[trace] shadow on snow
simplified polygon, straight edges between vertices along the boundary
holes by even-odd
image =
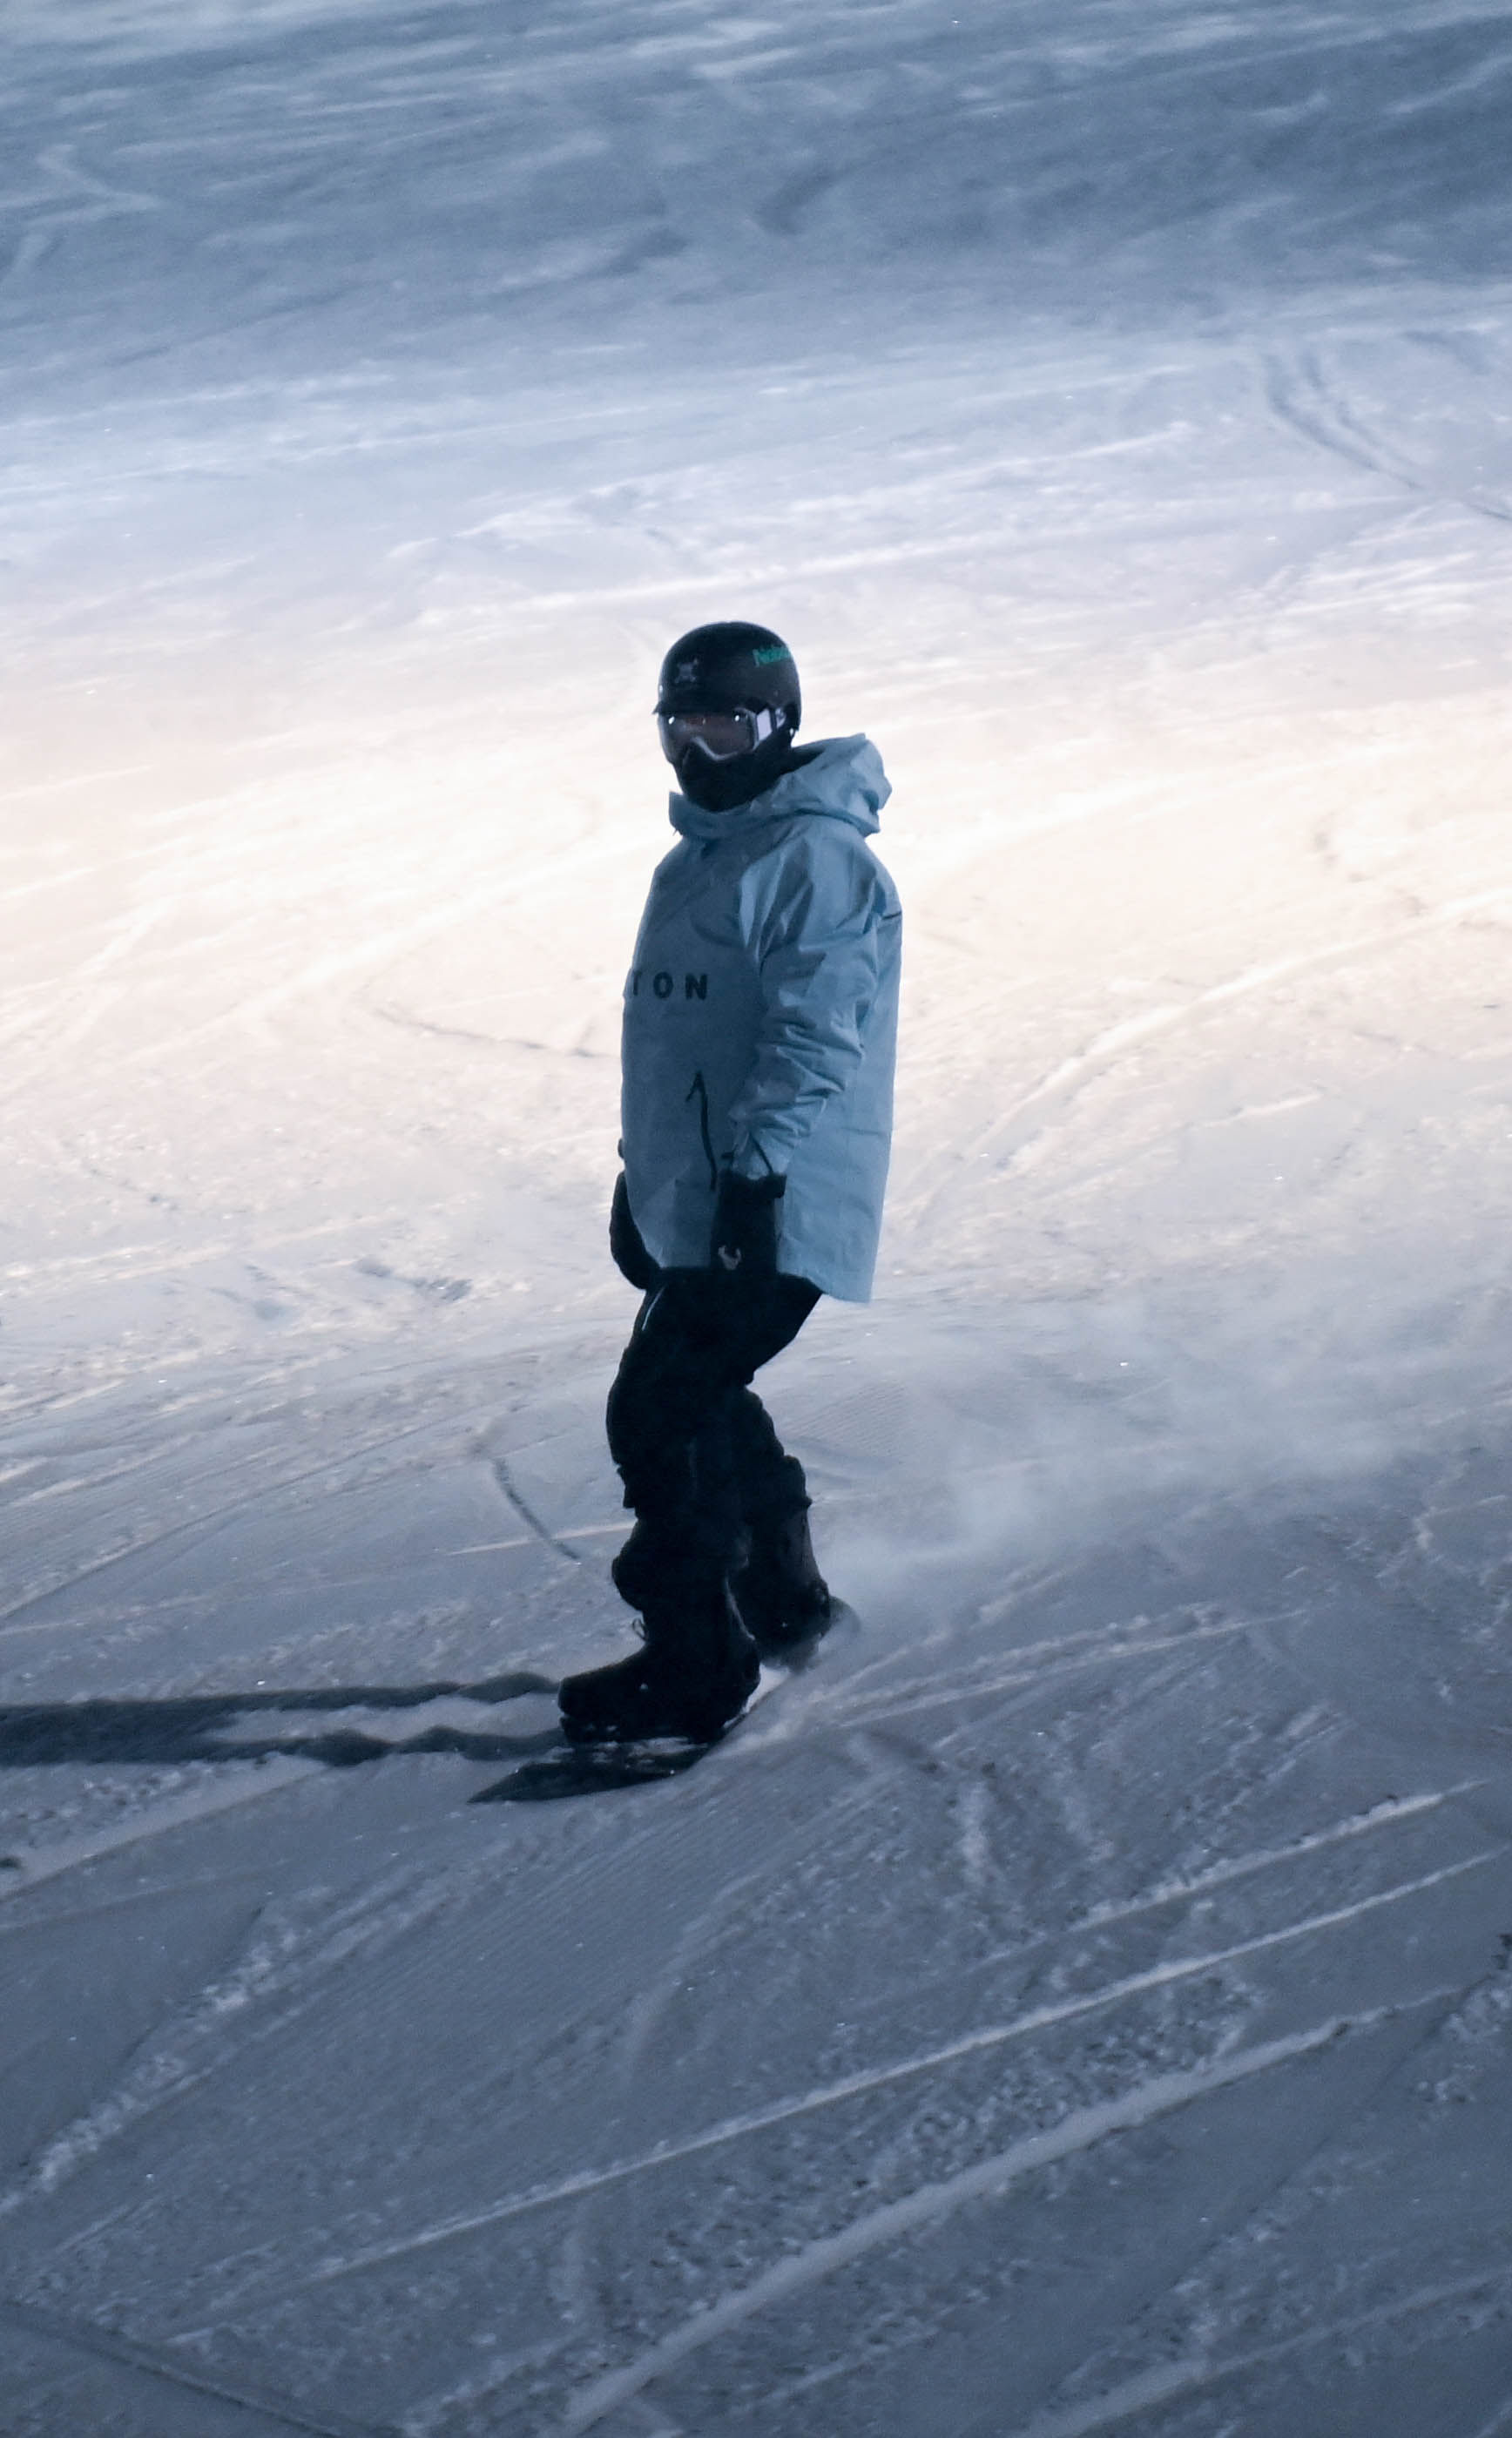
[[[679,1775],[706,1753],[709,1745],[566,1748],[556,1726],[526,1734],[488,1734],[436,1722],[411,1737],[383,1738],[348,1723],[306,1734],[252,1725],[256,1717],[364,1710],[410,1711],[444,1699],[500,1705],[532,1694],[556,1695],[556,1681],[530,1671],[517,1671],[473,1684],[441,1681],[403,1687],[363,1686],[316,1689],[273,1688],[167,1699],[105,1699],[0,1707],[0,1769],[52,1766],[158,1765],[297,1757],[342,1769],[401,1755],[447,1754],[473,1761],[512,1761],[522,1765],[468,1798],[475,1803],[546,1801],[654,1783]]]
[[[438,1722],[409,1738],[388,1740],[348,1724],[304,1735],[255,1728],[258,1715],[413,1709],[446,1698],[502,1704],[529,1694],[556,1694],[556,1681],[524,1670],[476,1683],[437,1682],[404,1687],[366,1686],[318,1689],[260,1689],[169,1699],[108,1699],[0,1707],[0,1768],[245,1760],[290,1754],[343,1768],[398,1754],[447,1753],[480,1760],[508,1758],[546,1750],[557,1741],[556,1730],[517,1736],[484,1734]]]

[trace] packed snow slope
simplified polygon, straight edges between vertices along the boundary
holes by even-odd
[[[401,2431],[409,2438],[1492,2438],[1512,2431],[1512,1678],[1508,582],[1512,556],[1512,33],[1505,14],[1417,1],[779,1],[595,0],[10,0],[0,84],[0,618],[4,627],[0,1291],[0,2431],[8,2438]],[[600,1414],[633,1298],[607,1263],[620,986],[648,872],[671,837],[649,707],[666,642],[716,614],[757,616],[793,640],[816,734],[869,731],[895,785],[880,842],[909,918],[897,1157],[876,1304],[825,1308],[769,1376],[771,1404],[810,1470],[820,1554],[856,1618],[690,1775],[554,1801],[554,1682],[627,1641],[606,1565],[624,1526]]]

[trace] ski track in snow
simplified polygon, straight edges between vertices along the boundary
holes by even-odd
[[[1398,2299],[1377,2310],[1322,2323],[1294,2338],[1222,2359],[1194,2358],[1145,2373],[1090,2404],[1043,2415],[1004,2431],[1004,2438],[1079,2438],[1133,2418],[1155,2406],[1240,2378],[1246,2372],[1284,2362],[1329,2345],[1344,2349],[1351,2341],[1392,2326],[1415,2315],[1503,2292],[1512,2286],[1512,2269],[1503,2267],[1450,2285],[1427,2288]],[[1474,2438],[1490,2438],[1506,2417],[1503,2413]]]
[[[887,2087],[1165,1987],[1348,1923],[1383,1906],[1398,1903],[1500,1858],[1500,1848],[1338,1910],[1221,1950],[1179,1959],[1054,2005],[1039,2006],[1011,2023],[982,2027],[931,2053],[893,2062],[715,2127],[684,2141],[660,2146],[641,2158],[568,2178],[556,2186],[509,2198],[481,2213],[421,2231],[389,2245],[326,2264],[302,2284],[323,2284],[458,2239],[524,2213],[562,2203]],[[178,2331],[181,2338],[193,2339],[206,2330]],[[259,2306],[275,2297],[258,2296]]]
[[[1463,0],[959,9],[581,0],[525,18],[500,0],[14,0],[4,36],[10,176],[0,204],[7,666],[0,912],[8,1195],[0,1244],[0,2433],[216,2438],[226,2429],[477,2438],[674,2429],[829,2438],[1230,2438],[1368,2427],[1374,2438],[1503,2438],[1512,2428],[1505,2146],[1512,1846],[1508,874],[1512,44]],[[506,1766],[552,1751],[554,1679],[625,1646],[602,1404],[634,1301],[605,1264],[619,989],[646,874],[667,841],[649,689],[674,631],[738,610],[792,635],[812,733],[875,733],[896,787],[879,844],[907,905],[906,1003],[889,1224],[871,1311],[820,1311],[770,1377],[777,1417],[808,1465],[821,1560],[857,1617],[728,1745],[685,1776],[582,1801],[483,1803]]]
[[[373,2425],[335,2415],[309,2416],[293,2398],[274,2396],[247,2386],[222,2383],[185,2365],[164,2359],[159,2352],[106,2330],[62,2320],[51,2314],[0,2303],[0,2331],[64,2349],[69,2354],[118,2365],[144,2381],[149,2390],[148,2410],[162,2412],[175,2396],[185,2394],[198,2398],[202,2411],[222,2404],[232,2407],[234,2429],[310,2431],[317,2438],[378,2438]]]
[[[975,1145],[976,1157],[1002,1159],[1026,1146],[1019,1122],[1046,1102],[1074,1098],[1085,1084],[1159,1035],[1200,1019],[1207,1012],[1318,968],[1348,965],[1408,940],[1423,928],[1459,925],[1471,915],[1512,904],[1512,884],[1435,909],[1390,930],[1329,944],[1302,957],[1284,959],[1229,978],[1184,1004],[1156,1008],[1111,1028],[1084,1049],[1064,1061],[981,1131]],[[1276,1107],[1305,1105],[1301,1100]]]
[[[132,1846],[285,1790],[318,1771],[315,1763],[293,1758],[256,1764],[255,1777],[207,1787],[156,1803],[115,1826],[53,1844],[38,1851],[8,1857],[7,1878],[0,1880],[0,1900],[14,1897],[67,1871],[80,1867]]]
[[[303,2291],[457,2240],[537,2209],[549,2209],[755,2135],[970,2058],[1185,1980],[1344,1926],[1496,1862],[1504,1848],[1495,1848],[1312,1917],[1289,1922],[1257,1937],[1169,1961],[1000,2023],[987,2023],[935,2050],[880,2065],[746,2114],[634,2158],[566,2177],[558,2183],[508,2197],[483,2209],[324,2263],[290,2289],[240,2290],[233,2308],[268,2308],[288,2291]],[[1087,1934],[1257,1871],[1433,1810],[1452,1794],[1433,1794],[1380,1809],[1366,1821],[1344,1821],[1282,1853],[1244,1856],[1186,1886],[1158,1889],[1139,1901],[1099,1909],[1056,1934],[1056,1943],[1069,1944]],[[210,2328],[180,2328],[175,2337],[188,2343],[210,2333]],[[729,1905],[737,1891],[727,1886],[722,1895]],[[1033,1942],[1013,1960],[1026,1960]]]
[[[435,1430],[434,1422],[431,1418],[384,1433],[354,1447],[344,1445],[337,1454],[259,1484],[255,1490],[111,1551],[74,1572],[58,1577],[0,1611],[0,1635],[31,1631],[16,1622],[33,1610],[76,1590],[97,1576],[148,1558],[170,1545],[198,1546],[252,1508],[301,1490],[328,1475],[361,1467],[370,1458]],[[52,1495],[74,1489],[97,1490],[102,1485],[98,1476],[52,1487]],[[494,1419],[491,1408],[479,1410],[471,1419],[478,1423]],[[531,1530],[555,1546],[542,1528],[533,1522]],[[448,1418],[448,1428],[456,1429],[456,1418]]]
[[[1112,2135],[1146,2124],[1219,2090],[1314,2053],[1362,2026],[1332,2019],[1299,2034],[1230,2056],[1196,2073],[1154,2078],[1118,2102],[1080,2112],[1046,2133],[1030,2136],[941,2185],[923,2188],[907,2199],[861,2217],[840,2235],[793,2254],[749,2287],[720,2299],[631,2363],[595,2382],[571,2408],[563,2426],[570,2438],[602,2421],[612,2409],[744,2321],[852,2264],[873,2249],[894,2242],[974,2201],[996,2198],[1018,2179]]]

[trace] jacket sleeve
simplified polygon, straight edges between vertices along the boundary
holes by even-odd
[[[836,840],[828,854],[803,857],[779,874],[770,905],[757,918],[754,944],[758,951],[763,1010],[752,1064],[730,1105],[732,1171],[747,1177],[786,1174],[794,1149],[809,1135],[830,1100],[843,1092],[865,1056],[866,1029],[879,983],[879,927],[887,912],[883,877],[862,845]]]

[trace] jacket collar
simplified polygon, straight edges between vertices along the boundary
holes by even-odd
[[[669,797],[669,819],[683,836],[716,843],[747,834],[756,825],[807,814],[842,821],[867,836],[878,831],[880,811],[892,793],[876,749],[864,734],[824,740],[803,762],[787,770],[767,791],[730,812],[710,812],[676,790]]]

